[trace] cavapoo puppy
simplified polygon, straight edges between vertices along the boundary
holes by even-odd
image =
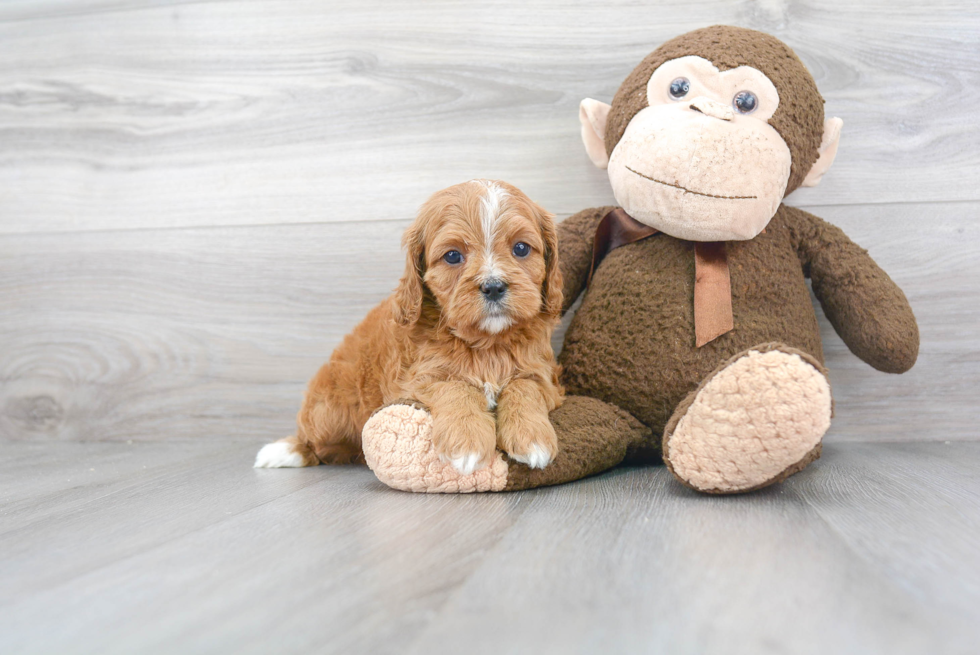
[[[550,338],[561,311],[562,285],[557,260],[557,239],[553,217],[513,186],[502,182],[476,180],[450,187],[430,197],[402,239],[407,252],[406,270],[395,292],[372,311],[336,349],[311,381],[298,420],[298,434],[264,446],[257,455],[255,467],[298,467],[329,463],[364,462],[360,442],[362,428],[374,411],[396,400],[414,399],[425,405],[432,414],[434,449],[464,475],[491,463],[496,447],[529,466],[542,469],[554,459],[559,445],[548,416],[564,399]]]

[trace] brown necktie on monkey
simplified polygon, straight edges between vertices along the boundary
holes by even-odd
[[[699,347],[734,329],[731,295],[730,275],[724,242],[694,242],[695,254],[694,310],[696,346]],[[613,249],[636,242],[657,234],[658,230],[636,221],[621,208],[616,208],[605,215],[597,227],[594,239],[592,263],[588,279],[589,283],[601,260]]]

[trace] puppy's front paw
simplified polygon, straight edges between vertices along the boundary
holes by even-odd
[[[457,416],[454,421],[448,417],[433,417],[433,448],[442,459],[451,463],[458,472],[464,475],[468,475],[487,466],[494,460],[496,438],[493,417],[488,415],[464,418]]]
[[[512,459],[525,464],[531,468],[543,469],[554,460],[554,453],[547,450],[538,443],[532,443],[529,448],[527,453],[522,455],[515,452],[507,452]]]
[[[557,435],[546,415],[535,420],[522,419],[518,420],[498,421],[497,432],[498,445],[503,450],[513,459],[535,469],[543,469],[554,460],[558,450]]]
[[[469,475],[479,468],[485,467],[487,463],[481,462],[479,453],[473,452],[452,459],[451,463],[456,470],[463,475]]]

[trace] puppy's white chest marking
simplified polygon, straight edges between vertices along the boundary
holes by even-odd
[[[500,389],[490,382],[484,382],[483,388],[487,402],[488,410],[494,410],[497,405],[497,399]]]

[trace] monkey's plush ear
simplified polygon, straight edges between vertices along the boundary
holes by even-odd
[[[824,130],[819,150],[819,156],[801,184],[805,187],[814,187],[819,183],[823,175],[830,167],[834,160],[837,153],[840,135],[843,123],[842,119],[834,117],[826,120],[824,124]]]
[[[609,158],[604,144],[607,117],[611,107],[610,105],[590,98],[586,98],[580,102],[580,116],[582,138],[588,155],[592,162],[600,169],[607,169]]]

